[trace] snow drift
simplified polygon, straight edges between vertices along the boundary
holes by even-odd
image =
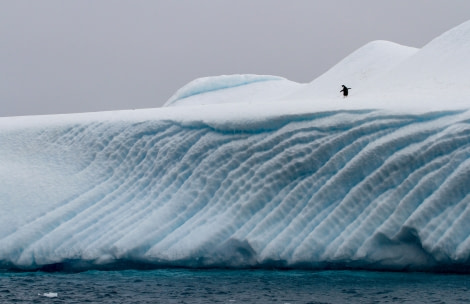
[[[317,80],[293,93],[295,85],[279,89],[292,97],[246,100],[249,91],[266,97],[271,94],[265,84],[288,81],[274,77],[243,75],[206,78],[185,86],[163,109],[0,119],[0,258],[0,266],[9,268],[32,269],[61,265],[80,269],[128,265],[206,267],[360,268],[394,270],[470,271],[470,112],[461,99],[446,99],[437,106],[428,94],[416,99],[412,109],[406,106],[416,95],[406,87],[406,80],[420,80],[417,90],[434,87],[433,79],[440,79],[439,95],[460,87],[470,79],[466,69],[451,70],[457,62],[468,65],[469,22],[438,38],[419,51],[384,42],[370,43],[341,64],[345,69],[333,69]],[[341,75],[353,75],[358,82],[347,101],[318,91],[318,83],[336,82],[340,91]],[[389,93],[360,90],[380,79],[397,81]],[[395,58],[384,63],[373,58]],[[365,66],[369,77],[359,77]],[[434,64],[434,70],[421,64]],[[390,95],[396,102],[385,102]]]
[[[311,99],[319,99],[340,97],[341,84],[347,84],[347,86],[353,87],[352,95],[355,96],[355,91],[359,89],[367,82],[388,72],[397,65],[417,52],[418,49],[401,45],[386,41],[373,41],[360,48],[345,58],[325,73],[307,85],[286,97],[292,99],[302,98]]]
[[[172,106],[231,103],[237,100],[241,100],[245,103],[250,102],[266,102],[278,99],[304,86],[281,77],[268,75],[255,75],[251,74],[245,75],[227,75],[207,77],[200,78],[192,81],[180,89],[165,103],[165,107]]]
[[[382,97],[382,102],[389,102],[400,98],[402,102],[425,103],[449,103],[458,104],[463,107],[469,106],[468,97],[470,93],[470,63],[469,59],[470,49],[470,22],[466,22],[461,25],[447,32],[436,38],[413,55],[396,66],[389,72],[376,78],[365,86],[363,92],[365,96],[380,93]]]

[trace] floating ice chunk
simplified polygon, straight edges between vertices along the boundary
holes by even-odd
[[[58,297],[58,293],[52,292],[46,292],[48,293],[38,294],[45,297],[52,298]]]

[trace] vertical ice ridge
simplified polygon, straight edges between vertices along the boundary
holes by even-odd
[[[469,246],[470,240],[470,236],[466,230],[470,216],[470,200],[468,196],[463,200],[466,204],[465,209],[458,218],[454,221],[452,226],[453,228],[449,233],[457,240],[452,244],[456,251],[449,250],[451,257],[452,261],[461,262],[469,262],[470,250]]]
[[[268,198],[265,197],[261,199],[255,197],[250,199],[251,202],[256,202],[256,205],[264,205],[259,203],[265,200],[269,202],[272,199],[268,194]],[[282,176],[276,177],[275,175],[279,173],[275,173],[277,171],[273,171],[273,172],[266,174],[262,175],[265,176],[269,176],[268,180],[278,180],[276,181],[282,180]],[[280,162],[284,164],[283,166],[278,169],[281,174],[287,170],[285,168],[289,168],[289,164],[284,162]],[[246,216],[242,214],[237,215],[239,216],[235,215],[234,218],[239,218],[242,220],[246,220]],[[239,227],[237,223],[233,228],[229,228],[230,231],[236,231],[236,228]],[[270,191],[269,192],[262,192],[264,196],[266,196],[267,193],[270,193]],[[225,233],[226,235],[230,235],[230,233],[226,232]],[[300,175],[296,174],[295,176],[302,176],[302,174]],[[271,148],[270,151],[276,150]],[[279,155],[279,152],[274,153]],[[275,161],[276,164],[280,161]],[[252,211],[247,214],[250,214],[254,211]],[[242,212],[240,211],[235,211],[238,212]],[[274,173],[274,177],[273,176]]]
[[[279,179],[273,178],[276,180],[277,180]],[[270,239],[268,238],[267,238],[265,239]],[[242,216],[241,218],[243,218]]]
[[[198,165],[197,159],[185,160],[187,156],[193,153],[189,152],[207,135],[207,132],[203,130],[192,131],[193,136],[187,138],[187,147],[180,161],[174,169],[179,172],[183,178],[179,179],[179,184],[178,188],[183,187],[194,170],[194,167]],[[163,208],[166,208],[167,202],[158,207],[153,204],[149,204],[152,208],[150,213],[145,212],[145,210],[140,210],[137,208],[136,213],[141,216],[137,218],[132,216],[128,219],[126,215],[126,209],[123,210],[122,219],[123,217],[123,223],[128,224],[130,227],[123,226],[116,230],[118,231],[118,235],[125,235],[127,231],[138,230],[141,225],[152,224],[153,220],[149,216],[154,212]],[[147,174],[147,178],[145,178],[145,184],[144,189],[149,189],[149,185],[155,184],[155,180],[152,178],[153,174]],[[116,245],[122,241],[117,238],[119,237],[108,238],[108,243],[113,243]],[[173,219],[169,218],[166,222],[155,223],[153,226],[158,229],[156,225],[164,225]],[[132,199],[138,203],[142,201],[149,203],[151,202],[147,200],[137,199]],[[151,163],[152,159],[148,159],[149,163],[145,165],[151,168]],[[151,197],[151,200],[158,200],[158,197]],[[135,240],[136,245],[143,240]],[[138,190],[142,187],[138,186],[136,190],[139,195]],[[181,169],[185,167],[187,169]],[[112,219],[110,219],[111,223]]]
[[[470,193],[468,186],[470,183],[470,173],[468,169],[470,162],[468,159],[458,166],[458,168],[451,173],[441,187],[436,191],[435,195],[424,202],[420,207],[420,212],[415,214],[415,216],[409,220],[407,224],[417,227],[421,227],[421,231],[419,235],[423,243],[423,245],[428,251],[437,250],[439,239],[443,236],[443,232],[439,233],[439,236],[436,235],[436,229],[450,223],[450,222],[444,218],[448,218],[448,213],[452,212],[452,209],[458,208],[461,202],[465,200]],[[433,206],[426,207],[431,204]],[[442,252],[447,254],[449,252]]]
[[[222,171],[225,171],[224,176],[226,176],[226,182],[222,183],[223,188],[219,188],[216,193],[221,189],[226,189],[221,195],[222,199],[212,199],[209,203],[211,208],[206,210],[211,213],[208,218],[216,216],[213,211],[219,210],[223,211],[227,208],[217,208],[215,207],[221,203],[232,201],[239,201],[240,198],[236,199],[234,198],[239,196],[240,189],[244,187],[244,183],[236,184],[231,183],[234,180],[239,181],[250,177],[243,177],[246,173],[250,174],[249,166],[245,167],[239,165],[243,163],[249,162],[252,157],[256,157],[257,151],[265,149],[263,145],[259,146],[255,144],[258,148],[250,148],[246,151],[242,150],[238,152],[232,151],[231,155],[233,155],[233,161],[228,163],[228,166]],[[238,206],[232,206],[227,210],[232,210]],[[182,242],[184,242],[184,238],[190,238],[191,234],[186,237],[183,237]],[[218,214],[219,217],[224,215]],[[197,232],[198,227],[195,228]],[[195,233],[193,230],[191,233]]]
[[[55,208],[38,215],[35,219],[26,223],[12,234],[5,237],[0,241],[7,245],[13,243],[13,249],[19,253],[14,258],[20,260],[29,254],[34,254],[34,249],[27,249],[37,244],[52,231],[62,224],[66,223],[78,213],[93,205],[94,200],[91,196],[80,193],[66,198],[61,201],[52,208]],[[48,157],[56,156],[59,165],[66,165],[60,162],[70,160],[66,154],[63,158],[61,151],[54,151],[57,147],[50,144],[44,145],[41,141],[56,143],[64,144],[68,147],[70,145],[80,145],[84,143],[87,148],[92,141],[89,134],[100,125],[93,125],[86,126],[67,126],[63,129],[42,130],[38,132],[42,135],[38,139],[34,136],[27,144],[40,149],[31,148],[36,153],[31,157],[34,159],[44,160]],[[81,163],[81,159],[87,159],[89,155],[93,153],[96,148],[100,149],[100,145],[94,145],[89,149],[85,150],[82,154],[72,149],[66,152],[72,151],[74,155],[81,155],[77,162]],[[107,178],[105,175],[97,180],[99,186],[90,184],[87,191],[91,191],[106,182]],[[85,204],[76,204],[84,197],[86,197]],[[107,192],[102,190],[98,197]],[[89,166],[89,160],[86,160],[86,166]],[[73,168],[72,172],[80,172]],[[67,136],[70,132],[74,136]],[[27,150],[22,150],[21,153],[27,152]],[[72,163],[72,168],[76,165]],[[38,203],[48,203],[42,201]],[[35,131],[30,133],[35,134]]]
[[[344,169],[340,170],[330,184],[326,184],[326,188],[321,189],[314,195],[316,196],[322,193],[328,194],[328,202],[337,201],[336,207],[324,221],[313,229],[306,229],[310,233],[296,248],[296,252],[301,252],[299,258],[304,260],[303,252],[315,252],[314,260],[321,260],[324,248],[345,231],[354,217],[359,215],[361,211],[369,202],[367,198],[370,194],[371,189],[367,189],[361,197],[360,204],[352,206],[352,201],[348,201],[348,197],[355,191],[362,191],[360,184],[368,185],[362,181],[375,172],[380,172],[383,163],[398,152],[415,143],[419,143],[425,140],[435,132],[432,126],[426,123],[415,123],[411,125],[398,127],[394,132],[387,134],[372,142],[363,150],[349,161]],[[348,192],[341,192],[328,190],[329,187],[336,187]],[[373,180],[371,185],[376,185],[377,180]],[[331,196],[334,192],[337,198]],[[294,256],[299,253],[294,252]],[[422,126],[418,129],[416,126]]]
[[[378,182],[379,186],[373,191],[378,194],[377,198],[381,197],[387,201],[386,194],[395,195],[396,190],[406,181],[409,175],[419,171],[421,168],[433,163],[436,158],[440,158],[444,155],[452,155],[458,153],[454,149],[462,144],[462,138],[452,138],[445,141],[438,141],[437,144],[435,138],[427,140],[412,150],[400,153],[394,159],[390,160],[376,174],[372,174],[366,179]],[[372,224],[360,216],[350,225],[355,225],[360,230],[348,228],[341,233],[341,240],[349,239],[340,246],[337,244],[339,252],[343,250],[342,248],[349,248],[348,256],[354,256],[354,247],[359,248],[366,238],[373,233],[377,226]],[[369,215],[371,221],[383,218],[383,220],[392,215],[390,213],[386,216],[377,213],[379,207],[370,208],[374,205],[369,203],[368,209],[374,210],[373,216]],[[389,211],[393,211],[392,207],[401,200],[396,198],[389,201],[386,205]],[[386,180],[396,175],[391,181],[392,183],[384,189],[384,185],[389,184]],[[414,156],[419,151],[424,151],[417,160]],[[383,180],[375,175],[384,175],[389,177]],[[374,203],[377,199],[371,197],[367,200]],[[335,243],[342,242],[338,240],[330,245],[330,247],[335,247]],[[460,142],[460,145],[456,145],[455,141]],[[468,143],[468,137],[463,141]],[[408,171],[402,169],[405,165]],[[426,151],[425,147],[431,145]],[[364,230],[369,231],[365,234]],[[399,173],[398,177],[396,173]]]
[[[70,221],[76,220],[82,212],[86,212],[89,208],[96,209],[96,204],[94,203],[100,201],[107,195],[102,195],[109,193],[109,183],[104,184],[99,182],[98,185],[94,185],[92,189],[85,193],[75,198],[73,201],[67,202],[57,210],[50,211],[46,214],[47,218],[41,217],[29,225],[32,231],[35,231],[35,234],[40,233],[44,237],[38,238],[40,237],[29,236],[35,238],[35,242],[30,245],[40,243],[42,238],[53,239],[54,231],[60,230],[60,228],[65,226],[68,230],[74,227],[70,225]],[[109,176],[104,178],[109,181],[110,175],[105,174]],[[28,250],[24,249],[24,254],[27,254]],[[43,227],[50,227],[49,230]],[[81,131],[85,130],[81,127]],[[87,144],[84,148],[88,148]],[[27,225],[23,228],[27,229]]]
[[[306,200],[297,202],[295,208],[287,203],[292,200],[289,197],[290,195],[299,196],[297,187],[294,192],[288,194],[278,208],[284,206],[285,212],[287,212],[287,216],[291,215],[292,222],[287,222],[288,226],[285,226],[283,230],[293,230],[300,231],[306,224],[304,220],[308,220],[312,218],[314,219],[323,212],[316,212],[313,213],[309,212],[305,214],[314,194],[322,188],[330,175],[335,173],[340,168],[342,164],[346,163],[349,157],[346,155],[354,155],[368,143],[371,137],[377,136],[375,133],[370,136],[366,136],[362,137],[353,143],[345,146],[345,148],[338,152],[333,152],[332,156],[318,169],[312,168],[311,175],[300,182],[302,184],[307,184],[304,188],[309,190],[305,195]],[[291,242],[296,242],[296,238],[300,238],[302,234],[298,234],[293,239],[291,233],[283,233],[283,231],[278,231],[274,230],[273,232],[277,239],[283,239],[284,246],[288,249]],[[321,148],[319,151],[315,151],[311,155],[324,154]],[[276,242],[273,242],[273,247],[277,247]],[[265,238],[266,242],[272,238]],[[334,166],[333,168],[329,169],[330,166]],[[296,226],[300,226],[297,228],[292,228]],[[306,215],[310,213],[311,216]],[[268,246],[267,250],[270,250]]]
[[[225,180],[223,177],[226,173],[227,169],[234,166],[233,162],[227,162],[227,155],[227,151],[233,149],[233,145],[237,146],[234,142],[243,142],[240,140],[236,141],[232,141],[230,145],[226,142],[220,143],[212,154],[202,161],[200,166],[194,171],[190,179],[186,180],[186,185],[190,188],[195,189],[190,186],[194,183],[201,185],[200,182],[202,182],[203,187],[208,187],[207,190],[196,188],[197,190],[192,194],[185,191],[185,188],[177,194],[174,201],[182,206],[189,204],[193,211],[185,217],[179,218],[175,225],[175,229],[168,230],[168,234],[163,238],[158,241],[151,242],[155,246],[157,243],[159,248],[167,248],[173,244],[178,240],[177,234],[180,233],[185,236],[183,224],[188,225],[193,221],[199,219],[202,212],[206,212],[214,207],[207,199],[211,199],[206,196],[205,192],[214,193],[221,187],[221,183]],[[241,146],[235,149],[243,149]],[[215,174],[219,178],[213,178]],[[165,243],[159,244],[162,240]],[[188,199],[188,195],[193,197]],[[199,196],[200,192],[203,196]],[[194,208],[198,206],[200,208]]]
[[[237,164],[241,163],[245,163],[244,164],[252,162],[252,163],[252,165],[248,165],[247,168],[250,168],[251,166],[256,166],[257,164],[258,163],[264,161],[262,160],[266,158],[266,156],[261,158],[256,161],[251,162],[251,158],[255,157],[259,158],[260,153],[269,153],[275,155],[276,155],[276,153],[272,153],[273,149],[269,143],[270,142],[274,142],[268,137],[267,141],[268,145],[264,144],[256,143],[253,147],[255,148],[249,148],[256,152],[249,151],[245,152],[242,152],[242,154],[238,153],[235,155],[239,155],[241,156],[241,160],[236,159],[236,166],[234,166],[235,170],[230,170],[230,175],[236,176],[237,180],[240,180],[247,179],[239,175],[239,173],[237,173],[237,167],[243,173],[247,170]],[[243,187],[243,185],[239,186],[234,186],[229,184],[225,185],[225,187],[229,193],[231,193],[229,189],[235,187],[237,187],[233,189],[238,189],[239,187]],[[223,200],[219,199],[214,200],[220,202],[226,201],[230,201],[232,199],[225,197]],[[229,195],[236,195],[236,193],[240,190],[233,192]],[[277,146],[281,146],[284,145],[285,147],[285,143],[281,142],[282,143]],[[245,156],[253,156],[247,160]],[[212,211],[217,209],[214,209],[212,205],[211,207]],[[228,177],[228,180],[232,180],[232,178]],[[274,143],[278,142],[275,139]],[[213,214],[212,213],[211,217],[215,215]],[[269,148],[267,150],[265,146]],[[250,170],[246,171],[249,173]],[[252,185],[251,181],[249,184]],[[267,152],[262,152],[262,151],[266,151]],[[251,188],[255,188],[257,187],[253,187]],[[188,236],[188,238],[190,237],[192,236]],[[177,239],[179,238],[175,238],[173,239]],[[276,149],[275,147],[274,150]]]
[[[470,216],[467,209],[469,208],[470,199],[470,195],[468,195],[460,201],[456,206],[447,212],[445,212],[445,216],[438,217],[443,221],[441,224],[437,224],[435,230],[424,242],[425,245],[434,242],[431,246],[431,250],[430,251],[437,260],[446,261],[446,262],[459,259],[458,255],[455,253],[458,245],[465,241],[467,235],[461,231],[466,228],[461,224],[466,223],[470,220]]]
[[[288,245],[290,241],[291,241],[287,236],[285,240],[284,239],[284,244]],[[360,137],[364,142],[367,142],[367,140],[364,141],[363,138],[364,137]],[[265,238],[265,240],[269,240],[272,238]],[[287,229],[291,229],[293,227],[291,226],[292,227],[287,227]],[[352,145],[343,145],[347,147],[349,146],[349,147]],[[365,133],[363,128],[362,132],[361,130],[360,132]],[[350,138],[354,138],[354,136],[350,136]],[[336,161],[332,161],[332,163],[336,163]],[[276,246],[275,243],[273,243],[273,246]],[[313,178],[315,175],[314,173]],[[296,217],[296,215],[293,216]],[[323,154],[325,153],[320,153]],[[335,156],[336,158],[336,153]],[[326,155],[328,155],[327,153]],[[290,206],[289,208],[291,208]],[[292,238],[291,236],[290,238]],[[269,249],[268,250],[269,252]]]

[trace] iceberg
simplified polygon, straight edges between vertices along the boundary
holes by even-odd
[[[468,65],[470,52],[454,52],[454,56],[439,56],[451,47],[458,51],[470,38],[470,23],[465,23],[418,50],[386,42],[377,42],[367,45],[334,68],[310,84],[296,84],[275,76],[238,75],[203,78],[182,88],[163,108],[128,111],[0,118],[0,267],[12,269],[111,269],[119,267],[219,267],[239,268],[266,267],[320,269],[324,268],[470,272],[470,111],[463,98],[440,100],[429,95],[416,97],[392,75],[420,80],[421,87],[433,85],[434,71],[410,68],[434,57]],[[443,72],[438,95],[462,86],[463,81]],[[356,81],[350,97],[344,99],[339,95],[342,75],[349,75]],[[389,95],[368,87],[384,79],[398,81]],[[337,85],[338,96],[325,94],[320,83],[327,79]],[[282,82],[288,85],[275,88],[263,85]],[[462,70],[460,77],[470,81],[469,73]],[[438,60],[438,71],[444,71],[445,63]],[[385,64],[373,58],[389,58]],[[365,70],[370,71],[366,78],[359,77]],[[385,101],[393,94],[394,102]]]

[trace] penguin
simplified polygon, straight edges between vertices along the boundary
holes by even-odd
[[[344,85],[342,85],[343,89],[339,92],[343,92],[343,96],[346,97],[348,96],[348,90],[352,89],[350,88],[348,88]]]

